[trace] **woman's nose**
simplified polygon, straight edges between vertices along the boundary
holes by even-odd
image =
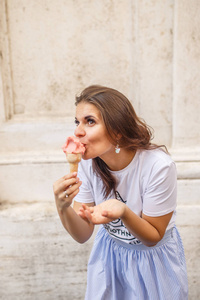
[[[74,132],[75,136],[77,137],[81,137],[85,135],[85,131],[82,125],[80,123],[76,128]]]

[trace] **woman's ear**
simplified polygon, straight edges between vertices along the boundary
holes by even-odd
[[[122,135],[121,133],[118,133],[116,136],[117,141],[119,141],[121,139]]]
[[[112,142],[115,146],[116,143],[120,143],[119,142],[122,137],[122,134],[120,133],[113,132],[112,135],[111,140],[111,144]]]

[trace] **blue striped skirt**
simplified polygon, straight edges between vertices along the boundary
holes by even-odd
[[[96,236],[88,264],[87,287],[85,300],[188,300],[188,286],[184,251],[180,236],[176,227],[168,231],[160,242],[155,247],[149,247],[142,245],[130,245],[113,238],[107,232],[102,225]]]

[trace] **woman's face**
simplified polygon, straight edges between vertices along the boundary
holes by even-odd
[[[86,102],[82,102],[77,105],[75,122],[77,126],[75,130],[75,136],[79,138],[80,142],[84,144],[86,150],[82,158],[86,160],[92,158],[99,157],[102,159],[107,161],[115,152],[114,151],[115,147],[109,140],[107,131],[100,112],[95,105]]]

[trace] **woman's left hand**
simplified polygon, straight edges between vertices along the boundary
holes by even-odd
[[[90,207],[89,207],[84,204],[83,203],[81,208],[80,208],[78,213],[81,218],[86,219],[90,222],[94,224],[105,224],[110,222],[116,219],[121,218],[124,214],[126,206],[124,203],[116,199],[109,199],[96,206]]]

